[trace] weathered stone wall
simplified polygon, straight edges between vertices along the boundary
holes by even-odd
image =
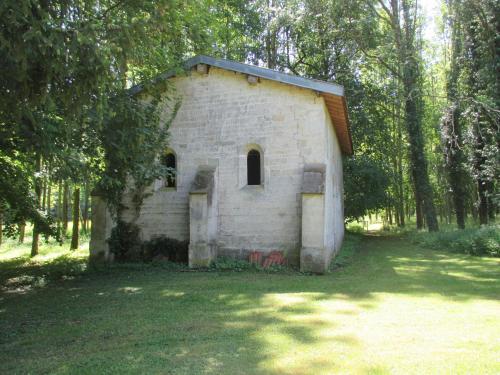
[[[343,176],[342,155],[339,143],[337,138],[328,113],[325,108],[325,126],[327,133],[327,151],[325,197],[325,228],[324,233],[325,237],[326,263],[329,264],[333,256],[337,253],[341,246],[343,240],[344,234],[343,197]]]
[[[91,260],[104,261],[113,261],[113,254],[111,254],[108,247],[107,240],[110,236],[113,225],[113,221],[104,199],[97,195],[92,195],[91,200],[92,223],[91,228],[91,240],[89,245],[90,251],[90,256]]]
[[[152,193],[145,199],[136,223],[141,227],[143,241],[160,234],[181,240],[189,240],[189,191],[199,165],[214,166],[217,182],[217,240],[218,254],[244,258],[250,250],[284,250],[292,263],[298,263],[301,241],[301,191],[303,166],[310,163],[323,163],[327,165],[328,193],[338,191],[337,185],[342,181],[336,174],[341,168],[339,147],[322,98],[310,90],[266,80],[250,86],[245,75],[211,67],[208,74],[193,72],[188,77],[176,77],[171,80],[182,100],[182,104],[170,129],[169,148],[175,152],[177,160],[177,188],[166,188],[163,181],[158,181],[148,189]],[[257,148],[261,153],[263,185],[259,186],[247,186],[246,155],[251,148]],[[329,205],[335,204],[337,198],[332,198],[323,211],[329,216],[324,230],[329,245],[333,250],[338,237],[325,232],[337,227],[331,217],[339,212],[338,206],[334,211]],[[163,118],[168,118],[171,109],[165,107]]]

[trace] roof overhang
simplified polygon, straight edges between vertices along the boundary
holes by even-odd
[[[344,154],[351,155],[353,152],[352,141],[350,132],[347,105],[344,93],[344,87],[338,84],[317,80],[305,78],[269,69],[228,60],[215,58],[203,55],[199,55],[186,61],[184,65],[184,70],[189,71],[198,64],[204,64],[218,68],[258,77],[299,87],[312,90],[320,94],[323,98],[333,124],[341,149]],[[179,71],[170,71],[157,76],[153,83],[168,79],[179,74]],[[140,92],[144,89],[144,85],[138,85],[130,88],[130,93],[134,95]]]

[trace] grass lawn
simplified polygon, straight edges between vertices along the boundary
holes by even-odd
[[[48,244],[42,255],[32,263],[25,255],[30,248],[7,243],[0,250],[0,373],[67,373],[98,374],[102,373],[193,374],[496,374],[500,372],[500,259],[473,257],[417,247],[399,237],[370,235],[358,240],[351,235],[342,258],[345,265],[324,276],[307,276],[292,272],[276,273],[250,272],[181,272],[158,266],[131,265],[96,271],[87,271],[72,279],[71,274],[80,274],[86,252],[84,247],[76,253],[51,260],[51,254],[68,254],[67,249]],[[69,276],[60,269],[70,269]]]

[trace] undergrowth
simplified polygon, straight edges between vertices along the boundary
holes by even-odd
[[[422,246],[434,249],[446,249],[453,252],[462,253],[479,256],[487,256],[500,257],[500,225],[492,225],[488,226],[482,226],[478,228],[470,228],[463,230],[442,231],[433,233],[423,232],[415,232],[408,235],[412,241]]]
[[[340,250],[331,263],[330,268],[330,272],[338,268],[344,267],[350,264],[356,252],[363,237],[362,232],[357,230],[352,231],[349,229],[344,238],[342,246]]]
[[[219,257],[210,265],[209,270],[214,271],[232,271],[236,272],[247,271],[277,272],[285,272],[290,271],[295,272],[297,270],[290,266],[284,265],[272,265],[265,268],[258,264],[247,262],[249,261],[243,260],[235,259],[227,257]]]

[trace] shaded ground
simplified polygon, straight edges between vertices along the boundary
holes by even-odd
[[[472,257],[416,247],[400,238],[369,235],[359,242],[350,263],[325,276],[244,272],[201,273],[168,271],[157,267],[131,267],[86,274],[73,280],[63,280],[32,288],[19,288],[22,271],[11,269],[17,263],[5,259],[0,264],[0,280],[3,288],[0,297],[0,373],[110,373],[187,374],[318,374],[345,373],[373,374],[474,373],[500,373],[500,329],[500,259]],[[38,268],[34,274],[44,275]]]

